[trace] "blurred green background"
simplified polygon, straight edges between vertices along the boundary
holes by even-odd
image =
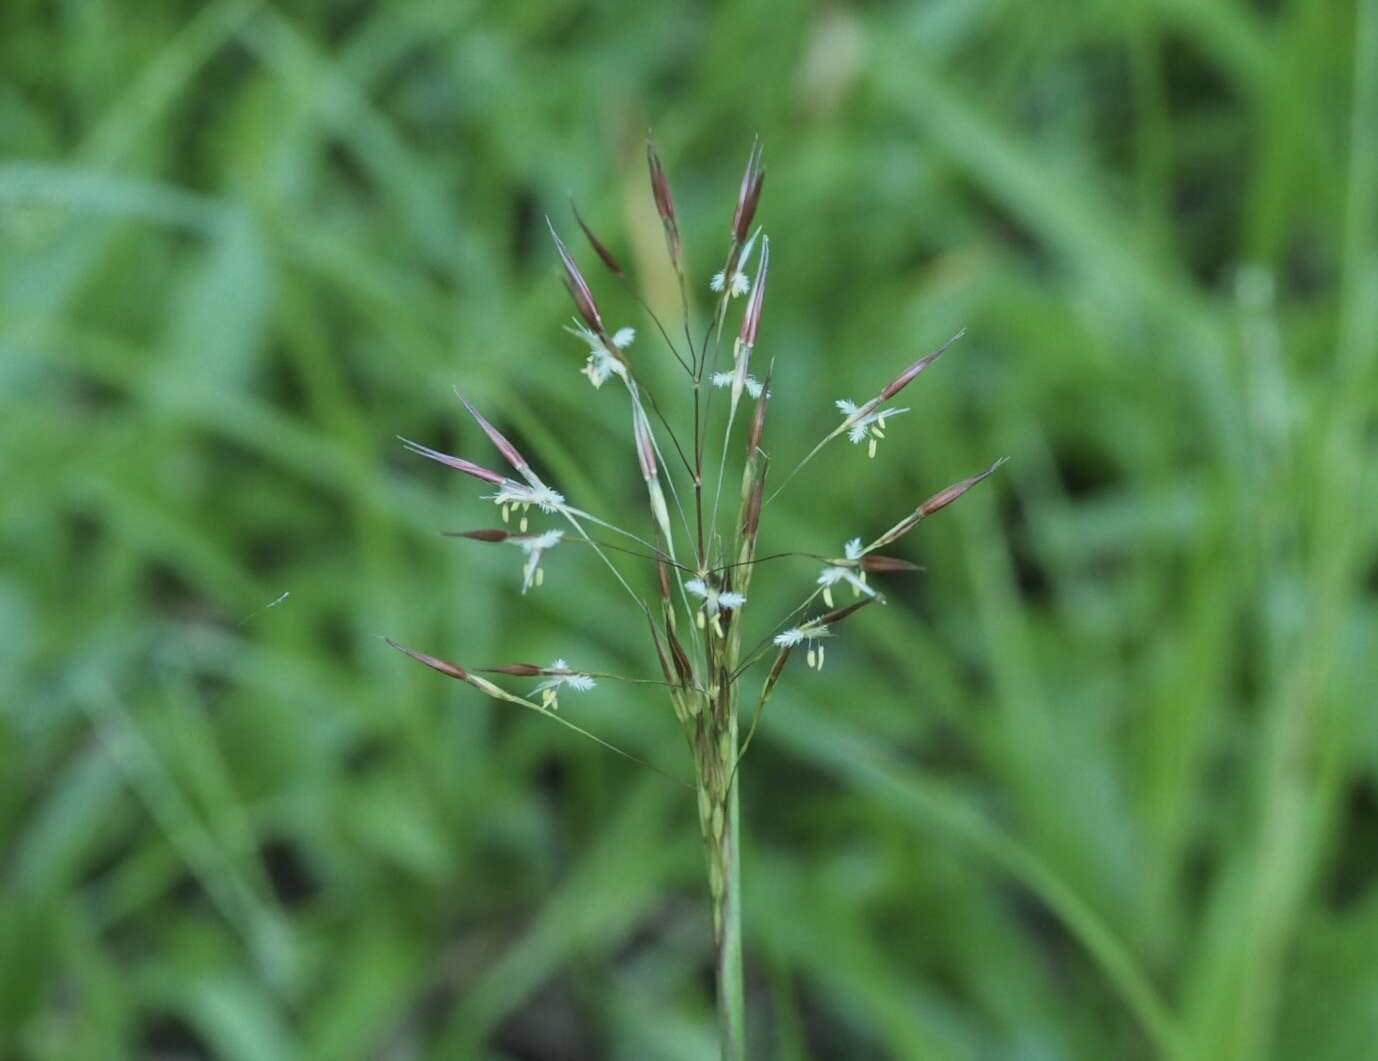
[[[552,725],[422,669],[387,649],[380,634],[471,664],[530,659],[656,676],[643,628],[603,569],[573,546],[550,554],[545,588],[521,598],[516,551],[442,539],[438,529],[492,525],[480,484],[400,452],[398,433],[497,466],[498,457],[451,397],[460,383],[575,503],[626,522],[645,520],[622,394],[588,387],[542,217],[549,211],[586,267],[612,325],[641,328],[632,353],[683,424],[676,370],[645,319],[577,239],[566,195],[638,275],[653,306],[677,305],[644,173],[644,130],[653,126],[680,205],[701,312],[752,135],[763,137],[768,174],[761,213],[775,252],[759,354],[777,362],[768,446],[780,472],[837,422],[834,398],[861,399],[963,324],[969,336],[914,385],[875,462],[844,443],[828,451],[768,510],[763,548],[835,552],[850,535],[873,536],[928,494],[1009,454],[1001,474],[904,541],[901,555],[927,566],[841,630],[822,673],[790,669],[744,770],[746,936],[753,1056],[776,1058],[1364,1058],[1378,1036],[1378,836],[1375,491],[1362,470],[1378,453],[1378,5],[1304,0],[650,4],[8,2],[0,13],[0,1050],[4,1058],[713,1058],[706,887],[691,795]],[[562,705],[566,716],[682,776],[688,759],[665,697],[605,684]],[[752,586],[756,630],[817,576],[814,561],[776,561]]]

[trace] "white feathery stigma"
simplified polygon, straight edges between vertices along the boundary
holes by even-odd
[[[759,226],[755,233],[750,237],[741,254],[731,280],[730,297],[735,298],[745,295],[751,291],[751,282],[745,271],[748,265],[757,238],[761,230]],[[721,293],[727,286],[727,279],[724,271],[719,271],[709,280],[712,291]]]
[[[543,553],[559,544],[563,540],[564,530],[554,529],[537,534],[509,537],[507,541],[523,550],[528,555],[523,567],[523,580],[522,593],[524,594],[534,585],[538,587],[543,584],[544,574],[541,562]]]
[[[699,577],[685,582],[684,586],[686,590],[703,599],[704,603],[697,615],[697,624],[701,628],[710,622],[715,633],[720,637],[725,635],[719,618],[722,612],[737,610],[745,604],[746,598],[743,594],[735,592],[722,592]]]
[[[566,687],[582,693],[596,687],[596,681],[589,675],[571,671],[564,659],[556,659],[547,670],[553,672],[543,681],[537,684],[532,691],[542,693],[542,706],[549,710],[558,710],[558,694],[561,687]]]
[[[711,379],[712,385],[716,388],[727,388],[733,385],[736,373],[732,371],[714,373]],[[754,399],[759,398],[763,391],[763,385],[754,377],[749,374],[744,377],[744,389]]]
[[[503,483],[496,494],[484,496],[500,507],[502,522],[509,523],[513,508],[519,511],[519,531],[524,534],[528,528],[527,512],[533,504],[548,515],[564,507],[564,496],[546,486],[534,487],[508,480]]]
[[[877,442],[884,439],[884,432],[887,418],[909,412],[909,408],[895,408],[875,409],[871,402],[866,406],[859,406],[846,399],[838,399],[835,404],[845,417],[843,427],[848,430],[848,439],[854,444],[858,444],[869,437],[868,456],[873,458],[876,454]]]
[[[821,669],[824,662],[824,646],[815,642],[833,636],[827,625],[819,620],[813,620],[800,626],[786,630],[774,638],[774,643],[783,648],[793,647],[805,642],[808,646],[807,659],[809,669]]]
[[[626,366],[609,351],[599,336],[575,319],[573,327],[565,326],[566,331],[584,341],[590,349],[582,373],[587,376],[595,388],[599,388],[611,375],[625,376]],[[626,348],[634,341],[637,332],[631,327],[622,327],[611,336],[613,344],[618,350]]]
[[[835,607],[831,587],[839,581],[845,581],[851,585],[855,596],[876,596],[875,591],[867,584],[865,574],[860,568],[859,563],[863,554],[863,546],[860,538],[854,538],[845,544],[844,549],[845,562],[825,566],[816,583],[823,587],[822,596],[827,608]]]

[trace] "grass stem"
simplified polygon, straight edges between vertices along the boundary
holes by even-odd
[[[717,901],[715,919],[717,995],[722,1061],[742,1061],[745,1057],[745,1009],[741,920],[740,821],[737,779],[733,770],[727,794],[727,811],[722,840],[724,878],[722,895]],[[731,726],[733,745],[736,737],[736,720],[734,711]]]

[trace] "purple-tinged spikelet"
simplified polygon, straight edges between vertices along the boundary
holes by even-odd
[[[762,149],[759,139],[753,143],[739,189],[736,207],[734,211],[731,230],[732,238],[737,245],[745,242],[757,209],[762,190],[765,173],[761,163]]]
[[[754,545],[759,533],[765,483],[765,476],[763,472],[756,476],[750,486],[746,504],[744,508],[740,535],[745,543],[750,543],[754,552]]]
[[[571,209],[578,224],[590,246],[608,269],[617,277],[624,278],[625,274],[621,265],[608,247],[595,235],[579,213],[577,206],[571,196],[570,203]]]
[[[877,555],[865,555],[859,562],[862,571],[869,573],[887,574],[913,572],[923,570],[920,566],[909,561],[894,557]]]
[[[548,216],[547,224],[555,244],[564,272],[564,281],[578,311],[590,330],[601,337],[607,333],[596,302],[586,281],[563,241],[556,231]]]
[[[749,461],[760,449],[763,439],[769,403],[771,396],[770,388],[773,375],[773,364],[763,382],[761,396],[757,403],[748,434],[748,440],[746,455]]]
[[[647,145],[647,157],[654,202],[664,228],[670,255],[675,268],[680,269],[681,259],[681,239],[676,210],[668,179],[652,140],[648,138]]]
[[[749,350],[756,345],[766,290],[769,262],[770,247],[768,238],[764,238],[762,242],[761,260],[746,312],[743,316],[740,334],[740,343]]]
[[[541,676],[547,673],[546,669],[534,664],[524,663],[514,663],[502,666],[483,669],[491,673],[498,673],[521,677],[532,677]]]
[[[924,501],[916,511],[921,518],[927,518],[954,502],[975,486],[990,476],[1006,462],[1007,458],[1002,457],[981,473],[962,480],[946,488]]]
[[[422,663],[428,667],[448,676],[467,683],[471,682],[471,675],[460,665],[408,648],[391,639],[385,639],[386,643],[395,649]]]
[[[914,362],[881,391],[878,401],[887,401],[897,394],[947,350],[965,335],[965,327],[935,350]]]
[[[667,632],[667,640],[669,645],[674,667],[680,684],[686,687],[690,687],[694,684],[693,669],[688,657],[674,630],[670,628]]]
[[[859,610],[873,603],[876,598],[868,597],[850,605],[827,612],[817,621],[826,626],[833,626],[839,624]]]
[[[397,436],[407,449],[412,452],[489,483],[499,485],[507,483],[506,477],[462,458],[456,457],[430,448],[400,436]]]
[[[906,534],[921,521],[935,514],[954,502],[975,486],[990,476],[1004,464],[1007,458],[1002,457],[981,473],[962,480],[947,487],[922,502],[913,512],[891,528],[872,544],[871,549],[890,544]]]
[[[513,536],[510,532],[500,529],[477,529],[466,531],[450,531],[442,532],[445,537],[455,537],[478,541],[494,543],[503,543]]]
[[[635,447],[643,478],[649,481],[657,478],[657,460],[649,423],[639,407],[633,411],[633,420]]]
[[[517,472],[525,472],[530,465],[513,444],[492,425],[456,388],[455,394],[470,414],[504,457]]]

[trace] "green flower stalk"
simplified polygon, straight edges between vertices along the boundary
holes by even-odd
[[[765,175],[759,143],[753,144],[734,209],[723,268],[705,285],[716,297],[708,331],[697,346],[691,336],[682,231],[665,169],[652,144],[647,146],[652,195],[684,301],[684,349],[656,322],[656,328],[682,370],[694,404],[692,426],[682,439],[667,421],[627,351],[636,335],[630,327],[610,332],[591,286],[551,222],[549,231],[577,315],[571,332],[586,346],[582,372],[596,389],[615,379],[626,395],[636,466],[645,485],[646,523],[638,532],[572,504],[544,481],[519,449],[462,394],[460,402],[515,473],[514,478],[408,440],[408,450],[490,485],[504,527],[446,533],[473,543],[515,546],[522,552],[521,592],[542,587],[549,555],[559,546],[557,566],[580,556],[604,565],[631,599],[649,637],[661,678],[655,681],[581,670],[558,658],[549,668],[527,663],[474,669],[389,642],[415,660],[498,701],[525,707],[636,762],[643,762],[585,729],[558,710],[561,691],[590,694],[599,679],[663,685],[689,749],[710,896],[722,1057],[731,1061],[746,1057],[747,1034],[743,968],[740,766],[772,698],[797,652],[813,670],[821,668],[841,622],[885,597],[870,579],[919,570],[909,560],[877,554],[994,472],[1001,462],[934,495],[864,545],[861,536],[847,542],[840,557],[797,552],[760,555],[759,540],[770,500],[766,487],[772,463],[766,442],[774,362],[759,380],[749,372],[764,322],[772,243],[754,224]],[[867,442],[872,457],[892,418],[906,411],[887,404],[955,342],[960,335],[912,363],[861,405],[840,399],[843,420],[798,461],[777,492],[837,437]],[[751,639],[743,638],[756,571],[767,560],[824,564],[799,605]],[[596,255],[619,280],[626,277],[619,260],[576,211],[575,220]],[[718,370],[727,320],[737,299],[746,298],[739,330],[731,344],[731,368]],[[770,659],[743,736],[740,686]],[[740,460],[742,475],[733,515],[719,512],[728,464]],[[646,577],[629,566],[654,564],[657,599],[648,602],[633,585]],[[511,692],[482,674],[534,681],[527,696]],[[729,390],[728,406],[714,420],[714,389]],[[717,464],[710,506],[704,497],[705,468]],[[705,454],[709,433],[723,440],[715,461]],[[851,589],[855,601],[839,608],[833,594]]]

